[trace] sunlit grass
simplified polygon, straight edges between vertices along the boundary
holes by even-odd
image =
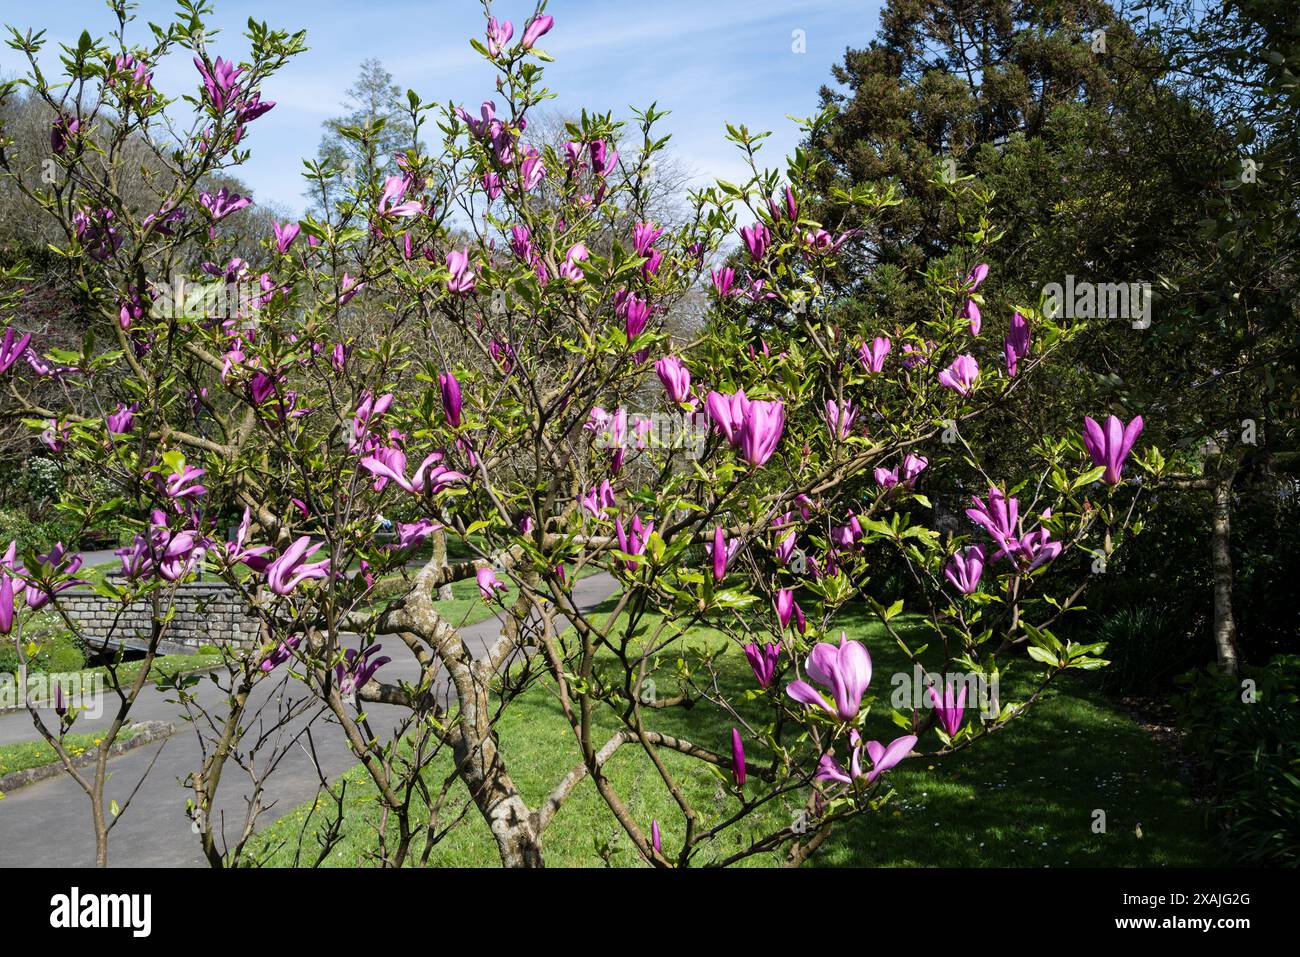
[[[812,863],[835,866],[1184,866],[1213,863],[1212,843],[1188,791],[1156,745],[1134,721],[1118,712],[1096,692],[1088,676],[1068,677],[1049,689],[1028,716],[962,753],[939,760],[909,759],[887,776],[895,794],[882,810],[840,826]],[[517,700],[498,723],[499,743],[512,777],[532,808],[579,762],[577,745],[546,680]],[[543,837],[548,866],[634,865],[640,860],[589,780],[581,783]],[[672,855],[684,829],[680,811],[650,765],[626,747],[608,764],[609,777],[644,828],[659,819],[665,852]],[[347,773],[345,831],[326,863],[343,866],[365,865],[376,844],[378,807],[368,775],[358,766]],[[868,735],[887,740],[899,732],[887,718],[888,674],[910,670],[901,652],[878,625],[850,615],[843,621],[850,634],[867,642],[875,661],[874,708],[867,725]],[[300,834],[304,835],[304,859],[314,859],[317,847],[313,834],[330,808],[323,805],[313,815],[308,805],[293,810],[259,836],[256,847],[266,865],[293,864]],[[735,807],[735,799],[707,765],[667,752],[664,759],[700,815],[700,826]],[[652,726],[726,754],[731,724],[710,704],[654,711]],[[464,822],[430,852],[429,863],[436,866],[494,866],[496,847],[472,807]],[[797,809],[793,800],[758,811],[751,827],[728,836],[694,862],[707,863],[745,846],[752,836],[788,822]],[[722,684],[736,702],[755,684],[742,655],[732,648],[721,658]],[[441,755],[426,774],[429,783],[439,785],[451,769],[449,756]],[[597,738],[602,739],[618,727],[612,716],[599,712]],[[1027,689],[1013,674],[1002,686],[1004,701]],[[699,628],[691,638],[722,644],[722,635]],[[774,864],[778,858],[768,855],[749,859],[750,864]],[[932,736],[919,747],[933,751],[939,744]],[[1105,831],[1098,830],[1098,810],[1105,814]],[[750,763],[764,758],[753,744]],[[463,805],[464,791],[458,783],[454,792]]]

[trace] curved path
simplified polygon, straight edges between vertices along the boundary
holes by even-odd
[[[184,806],[190,793],[181,782],[201,762],[200,741],[178,705],[167,701],[168,694],[149,685],[133,707],[130,719],[172,721],[178,732],[162,744],[147,745],[110,760],[111,777],[106,792],[106,799],[124,802],[156,756],[156,762],[110,836],[109,859],[113,866],[207,866]],[[0,801],[0,867],[45,866],[93,866],[95,856],[88,797],[68,775],[61,775],[8,794]],[[330,781],[357,763],[337,725],[327,718],[313,714],[313,722],[301,717],[278,734],[291,736],[310,724],[310,749],[305,734],[293,745],[267,780],[263,804],[273,804],[258,819],[262,827],[317,794],[319,782],[315,764]],[[232,830],[242,825],[250,781],[239,768],[227,768],[218,803]],[[384,643],[383,652],[394,659],[381,672],[385,681],[414,680],[419,667],[405,646],[394,639]],[[573,589],[580,608],[593,608],[616,590],[615,580],[605,572],[579,580]],[[0,715],[0,744],[34,739],[38,735],[26,710]],[[262,681],[254,691],[249,713],[261,705],[266,724],[273,724],[282,682]],[[491,618],[460,629],[467,643],[481,652],[498,634],[499,620]],[[368,710],[374,730],[381,735],[391,730],[399,719],[398,709],[374,704]],[[220,706],[225,696],[209,681],[203,678],[195,690],[205,707]],[[107,717],[78,723],[74,730],[82,733],[107,725]],[[48,710],[41,714],[49,725],[55,717]]]

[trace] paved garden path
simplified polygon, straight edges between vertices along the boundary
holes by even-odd
[[[167,701],[169,694],[148,686],[131,711],[132,721],[158,720],[175,722],[178,732],[164,743],[147,745],[110,760],[111,777],[105,798],[123,803],[156,756],[156,762],[110,836],[110,864],[117,866],[207,866],[184,806],[190,792],[181,785],[185,776],[201,762],[200,742],[194,728],[185,721],[180,706]],[[64,774],[10,793],[0,800],[0,867],[37,866],[92,866],[95,858],[88,797],[68,775]],[[318,794],[317,767],[330,780],[357,763],[335,721],[312,712],[278,733],[290,737],[310,724],[310,748],[306,734],[300,737],[268,778],[263,804],[274,804],[257,821],[262,827]],[[251,785],[247,776],[236,767],[226,768],[218,804],[232,838],[241,826]],[[380,673],[387,682],[418,677],[416,660],[399,640],[389,637],[382,650],[393,659]],[[615,591],[616,583],[606,572],[578,580],[573,593],[580,608],[593,608]],[[0,715],[0,744],[34,739],[37,735],[28,712]],[[273,727],[282,682],[262,681],[253,693],[250,712],[263,705],[263,724]],[[460,630],[470,647],[481,653],[498,633],[499,621],[491,618]],[[399,709],[374,704],[367,709],[375,732],[385,737],[401,717]],[[220,708],[225,696],[206,678],[196,688],[200,700],[209,708]],[[108,716],[94,721],[78,721],[75,730],[84,733],[106,725]],[[290,681],[289,695],[302,694],[301,685]],[[49,724],[55,716],[47,711],[42,713]]]

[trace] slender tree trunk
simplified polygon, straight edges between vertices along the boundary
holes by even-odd
[[[1214,591],[1213,631],[1218,665],[1227,674],[1235,677],[1238,673],[1239,661],[1236,640],[1236,626],[1232,605],[1233,571],[1230,552],[1231,504],[1233,477],[1231,472],[1213,483],[1212,542],[1212,560]]]
[[[441,529],[433,532],[431,536],[432,556],[436,567],[443,568],[448,564],[446,532]],[[453,593],[451,583],[441,585],[438,589],[436,598],[441,601],[453,599]]]

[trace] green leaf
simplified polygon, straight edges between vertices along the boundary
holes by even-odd
[[[1046,649],[1035,646],[1028,647],[1028,655],[1035,660],[1048,665],[1057,666],[1059,663],[1055,655]]]

